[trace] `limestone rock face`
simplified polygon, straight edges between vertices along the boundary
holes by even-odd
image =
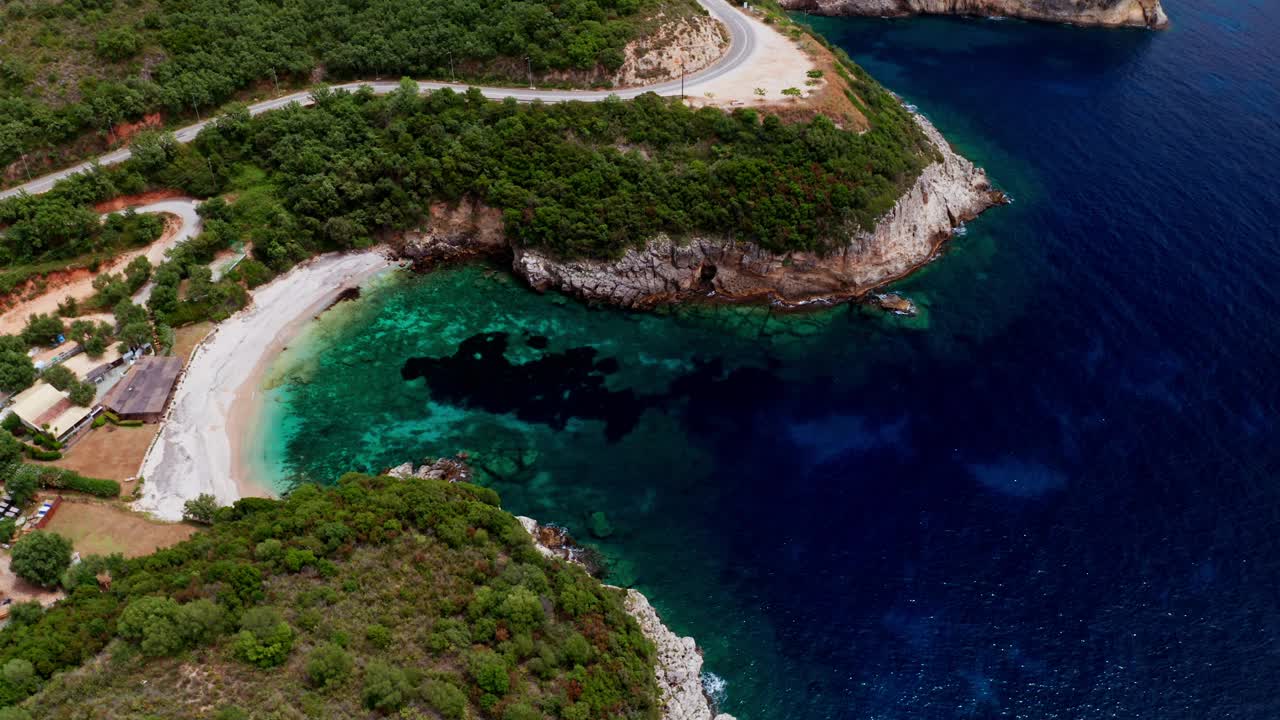
[[[433,203],[429,208],[429,220],[421,230],[406,235],[398,241],[398,251],[400,255],[413,261],[416,269],[426,270],[441,264],[504,251],[507,245],[501,211],[474,200],[465,200],[457,204]]]
[[[627,589],[624,608],[637,622],[646,638],[653,643],[657,651],[656,677],[663,705],[663,720],[736,720],[730,715],[722,713],[713,716],[713,708],[704,691],[701,678],[703,659],[694,639],[690,637],[679,637],[665,626],[645,596],[634,589]],[[573,548],[565,542],[567,538],[562,529],[541,525],[532,518],[520,516],[516,518],[534,540],[535,547],[545,556],[577,562]]]
[[[1156,29],[1168,27],[1169,21],[1159,0],[779,0],[784,8],[826,15],[898,16],[920,14],[944,14],[1009,17],[1086,25],[1146,27]]]
[[[721,57],[730,42],[724,25],[708,15],[693,15],[662,23],[655,31],[632,41],[624,49],[624,62],[612,78],[614,85],[624,87],[651,84],[680,78],[682,72],[688,75],[709,66]]]
[[[440,458],[430,464],[420,466],[415,470],[413,464],[407,462],[387,471],[384,475],[401,479],[413,477],[424,479],[431,479],[444,480],[450,482],[469,482],[471,477],[471,470],[461,458]]]
[[[731,300],[766,299],[789,306],[861,296],[871,289],[902,276],[929,260],[956,227],[1003,200],[1003,196],[992,189],[985,172],[954,152],[942,136],[922,115],[915,118],[938,150],[941,159],[926,167],[916,182],[871,232],[855,230],[842,250],[825,255],[804,252],[776,255],[749,243],[740,243],[721,237],[695,236],[682,244],[661,235],[642,248],[628,250],[619,261],[560,260],[533,248],[514,247],[514,271],[538,290],[556,289],[590,300],[630,307],[647,307],[696,295],[715,296]]]

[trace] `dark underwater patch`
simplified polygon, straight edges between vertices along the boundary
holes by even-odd
[[[618,370],[618,364],[615,358],[597,359],[597,349],[587,346],[547,353],[536,360],[519,364],[512,363],[506,356],[509,339],[508,332],[495,332],[475,335],[462,342],[452,356],[409,358],[400,371],[405,381],[423,378],[435,399],[442,402],[499,414],[512,413],[521,420],[546,424],[556,429],[563,429],[571,418],[604,421],[607,440],[616,441],[629,433],[652,400],[630,390],[612,391],[605,386],[606,376]]]

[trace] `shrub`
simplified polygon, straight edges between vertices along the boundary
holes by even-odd
[[[367,708],[386,712],[397,709],[403,705],[412,689],[403,671],[380,661],[372,661],[365,671],[363,694],[364,704]]]
[[[259,543],[254,550],[254,558],[260,562],[271,564],[279,560],[283,553],[283,543],[279,540],[275,538],[269,538]]]
[[[126,607],[117,624],[117,633],[123,638],[138,642],[143,654],[152,657],[173,655],[186,647],[188,643],[179,624],[180,605],[169,597],[147,596],[133,601]]]
[[[86,493],[97,497],[110,498],[119,497],[121,489],[120,484],[114,480],[86,477],[72,470],[57,468],[32,468],[38,473],[38,479],[41,486],[47,489],[63,489]]]
[[[501,656],[488,649],[473,651],[468,657],[468,672],[482,690],[497,695],[504,695],[509,689],[509,675],[506,663]]]
[[[245,612],[241,619],[241,632],[237,635],[233,645],[233,655],[238,659],[251,665],[265,669],[283,664],[291,651],[294,639],[294,631],[283,619],[278,610],[270,607],[256,607]]]
[[[127,59],[138,53],[142,46],[142,38],[138,33],[127,27],[119,27],[105,30],[97,34],[95,41],[95,53],[101,58],[108,61],[116,62]]]
[[[522,702],[508,706],[503,715],[503,720],[542,720],[542,715],[538,711],[528,704]]]
[[[443,717],[449,720],[462,720],[466,717],[467,705],[467,699],[462,690],[452,684],[437,680],[428,680],[424,687],[424,695],[427,703]]]
[[[0,521],[0,543],[7,544],[11,542],[16,531],[16,524],[13,518],[6,518]]]
[[[36,531],[18,541],[12,548],[11,568],[16,575],[39,586],[51,588],[58,584],[63,573],[70,566],[72,547],[70,541],[58,534],[44,531]]]
[[[315,686],[322,689],[328,689],[341,684],[349,677],[353,666],[351,656],[341,647],[333,643],[326,643],[312,652],[307,661],[305,669],[308,680]]]
[[[387,627],[380,624],[373,624],[368,627],[366,631],[366,638],[375,648],[382,649],[388,648],[391,644],[391,632]]]
[[[219,507],[216,498],[210,494],[200,494],[195,498],[184,503],[183,515],[185,519],[205,524],[212,524],[214,516]]]
[[[513,589],[503,601],[499,609],[500,615],[506,619],[513,630],[531,630],[539,627],[545,622],[545,613],[539,597],[527,588],[521,586]]]
[[[283,564],[288,571],[294,573],[299,572],[305,567],[309,565],[314,566],[316,562],[316,558],[314,554],[311,550],[306,550],[294,548],[286,551]]]

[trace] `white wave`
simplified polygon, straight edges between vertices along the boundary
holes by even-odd
[[[721,677],[709,671],[704,671],[700,677],[703,688],[705,694],[711,701],[717,707],[721,705],[727,696],[727,682]]]

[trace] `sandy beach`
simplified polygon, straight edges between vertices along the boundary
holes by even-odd
[[[303,264],[252,293],[252,305],[217,326],[194,353],[175,393],[161,431],[142,463],[143,496],[134,506],[166,520],[181,520],[183,502],[205,492],[214,495],[221,504],[228,504],[243,496],[268,494],[240,459],[240,445],[253,420],[261,380],[268,366],[296,333],[337,298],[342,290],[357,285],[394,264],[381,247],[360,253],[324,255]]]

